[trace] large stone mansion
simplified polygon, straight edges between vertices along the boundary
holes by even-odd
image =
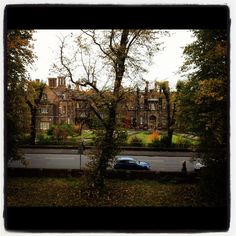
[[[51,125],[63,123],[74,124],[78,124],[81,122],[81,118],[89,120],[93,119],[95,116],[91,110],[85,95],[78,86],[73,89],[69,86],[66,85],[65,78],[61,77],[56,78],[48,78],[48,83],[45,87],[40,106],[37,115],[37,123],[36,125],[38,130],[47,130]],[[148,129],[152,129],[156,128],[160,129],[166,127],[166,102],[165,97],[157,82],[155,82],[153,87],[149,88],[149,82],[146,82],[144,91],[137,88],[129,94],[129,100],[123,104],[122,109],[119,113],[118,117],[123,127],[129,128]]]

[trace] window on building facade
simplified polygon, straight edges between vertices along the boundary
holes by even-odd
[[[143,122],[143,117],[140,117],[140,123],[142,126]]]
[[[46,107],[42,107],[44,108],[41,108],[41,113],[46,114],[48,113],[48,109]]]
[[[54,87],[54,81],[53,80],[49,80],[49,87]]]
[[[153,111],[155,110],[155,104],[154,103],[150,103],[149,105],[149,109]]]
[[[65,114],[66,112],[66,106],[63,106],[63,112],[61,113]]]
[[[49,122],[40,122],[40,129],[43,130],[48,130],[49,128]]]
[[[84,117],[82,118],[86,117],[86,113],[84,112],[82,112],[81,115],[81,117]]]
[[[42,99],[43,101],[47,100],[47,94],[43,93],[42,95]]]

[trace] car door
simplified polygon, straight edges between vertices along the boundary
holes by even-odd
[[[137,167],[139,167],[136,162],[137,161],[131,160],[129,160],[127,164],[127,168],[131,170],[135,170],[140,168]]]
[[[126,160],[122,160],[118,162],[118,167],[117,165],[118,169],[129,169],[128,161]]]

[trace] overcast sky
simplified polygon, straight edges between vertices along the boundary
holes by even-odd
[[[177,72],[179,71],[179,67],[183,64],[183,47],[193,41],[192,33],[188,30],[170,30],[171,36],[164,36],[159,40],[164,42],[163,46],[164,50],[158,52],[156,57],[153,60],[153,65],[147,68],[149,72],[143,76],[144,79],[153,82],[156,80],[168,80],[171,88],[175,88],[176,83],[179,79],[183,79]],[[31,78],[36,79],[44,80],[46,82],[48,77],[53,76],[60,76],[51,73],[50,69],[52,65],[55,61],[58,50],[59,41],[58,38],[59,35],[66,35],[70,34],[71,30],[37,30],[34,36],[35,42],[34,40],[35,53],[38,58],[35,63],[34,68],[30,70]],[[72,32],[76,33],[75,31]]]

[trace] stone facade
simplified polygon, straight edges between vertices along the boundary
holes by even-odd
[[[46,85],[40,107],[39,106],[37,117],[37,129],[42,130],[47,130],[51,125],[63,123],[74,124],[80,123],[82,119],[92,119],[95,115],[90,109],[90,107],[85,95],[84,92],[80,91],[78,87],[76,89],[72,89],[68,86],[66,84],[65,78],[61,77],[56,78],[48,78],[48,85]],[[118,116],[122,126],[127,128],[148,129],[160,129],[166,127],[166,102],[165,97],[156,82],[152,88],[153,89],[149,89],[149,83],[147,82],[144,90],[136,89],[137,91],[129,92],[127,101],[121,104],[120,109],[118,112]]]
[[[154,88],[149,89],[149,84],[150,83],[146,82],[145,90],[142,91],[138,88],[131,96],[131,98],[127,105],[127,110],[125,120],[127,122],[127,126],[134,128],[147,129],[161,129],[166,127],[166,120],[167,116],[166,111],[166,103],[165,96],[156,82]]]
[[[48,78],[48,85],[45,87],[43,96],[41,102],[40,108],[38,109],[37,122],[37,128],[41,130],[47,130],[51,125],[63,123],[74,124],[75,118],[76,116],[74,96],[75,96],[75,91],[67,87],[66,88],[65,78],[59,77],[57,78]]]

